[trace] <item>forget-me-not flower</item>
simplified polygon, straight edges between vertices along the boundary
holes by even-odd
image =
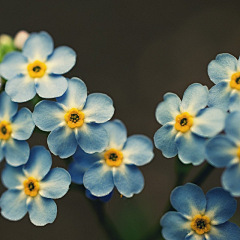
[[[50,169],[52,164],[51,153],[42,146],[36,146],[31,149],[29,159],[26,165],[16,167],[6,166],[2,173],[2,181],[4,185],[8,190],[2,194],[0,200],[1,214],[7,219],[14,221],[22,219],[28,212],[29,214],[30,220],[34,225],[43,226],[54,221],[57,214],[57,206],[53,199],[57,199],[63,197],[68,191],[71,180],[70,174],[65,169],[59,168]]]
[[[29,145],[26,140],[31,136],[34,129],[35,125],[32,119],[32,113],[27,108],[23,108],[18,111],[18,104],[11,101],[10,97],[5,93],[7,92],[2,92],[0,96],[0,161],[5,157],[8,164],[14,166],[18,166],[26,163],[28,159],[30,151]]]
[[[188,183],[186,185],[175,188],[172,192],[170,198],[172,206],[179,212],[171,211],[166,213],[161,219],[160,223],[163,228],[162,231],[163,237],[167,240],[239,240],[240,232],[240,228],[236,225],[228,221],[236,211],[237,204],[235,199],[230,194],[230,193],[221,188],[215,188],[210,190],[205,196],[201,188],[194,184]]]
[[[37,93],[40,97],[47,98],[61,97],[68,87],[68,83],[66,78],[61,75],[71,70],[76,61],[76,53],[71,48],[64,46],[59,47],[54,50],[53,41],[50,35],[45,32],[32,33],[26,41],[23,48],[22,52],[13,51],[5,56],[0,66],[0,75],[7,80],[5,92],[16,102],[24,102],[33,98]]]
[[[94,93],[87,96],[87,88],[83,81],[77,78],[72,78],[69,82],[69,86],[64,95],[56,99],[58,102],[43,100],[36,105],[33,114],[33,118],[36,125],[43,131],[51,131],[48,137],[47,141],[50,151],[54,154],[62,158],[66,158],[74,154],[78,145],[86,152],[91,153],[103,151],[106,147],[109,140],[107,132],[101,124],[107,121],[113,116],[114,110],[113,103],[110,97],[104,94],[98,93]]]
[[[204,147],[206,138],[212,137],[221,131],[224,126],[225,114],[222,110],[213,108],[206,108],[208,103],[209,95],[207,87],[197,83],[194,83],[188,87],[184,93],[182,101],[180,99],[175,93],[168,93],[164,95],[164,101],[157,106],[156,113],[156,118],[159,123],[163,125],[155,134],[154,138],[155,146],[162,151],[163,155],[168,158],[174,157],[178,154],[179,159],[186,164],[191,163],[194,165],[199,165],[205,160],[205,149]]]

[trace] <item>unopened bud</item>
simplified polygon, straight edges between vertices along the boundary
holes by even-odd
[[[17,49],[22,50],[23,47],[26,41],[29,36],[29,33],[23,30],[21,31],[19,31],[15,36],[14,40],[14,44]]]

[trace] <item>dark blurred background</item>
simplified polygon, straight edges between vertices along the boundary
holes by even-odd
[[[136,134],[144,134],[152,138],[155,132],[160,126],[155,119],[155,109],[157,105],[163,98],[163,94],[170,91],[176,93],[181,97],[184,91],[191,83],[198,82],[210,87],[213,85],[207,76],[207,65],[218,53],[229,52],[237,57],[240,53],[240,27],[239,1],[221,0],[144,0],[90,0],[26,1],[0,0],[0,34],[5,33],[13,36],[20,30],[26,30],[30,32],[45,30],[53,37],[56,46],[66,45],[71,47],[77,52],[77,64],[67,77],[77,76],[84,80],[90,92],[104,92],[113,98],[115,109],[114,117],[122,120],[127,126],[129,135]],[[106,206],[106,210],[123,237],[130,240],[138,240],[148,231],[158,224],[175,182],[174,165],[175,159],[165,159],[159,150],[155,149],[155,159],[149,164],[140,168],[145,176],[145,187],[143,192],[130,199],[122,199],[116,191],[113,198]],[[12,222],[0,217],[0,239],[4,240],[79,239],[107,239],[90,205],[84,195],[77,191],[72,190],[65,197],[56,201],[58,206],[58,215],[55,222],[44,227],[36,227],[31,224],[27,215],[19,222]],[[221,186],[220,177],[223,169],[216,169],[203,185],[204,192],[216,186]],[[29,140],[31,146],[37,144],[46,145],[46,136],[41,136],[36,133]],[[54,157],[54,166],[66,167],[64,160]],[[240,206],[232,221],[240,225]],[[191,172],[192,177],[200,170],[202,166],[194,168]],[[0,194],[6,190],[0,184]],[[0,165],[0,169],[4,168],[5,160]]]

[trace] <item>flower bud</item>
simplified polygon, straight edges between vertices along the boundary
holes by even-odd
[[[23,30],[21,31],[19,31],[15,36],[14,40],[14,44],[16,48],[22,50],[23,46],[24,46],[25,42],[29,36],[29,33]]]

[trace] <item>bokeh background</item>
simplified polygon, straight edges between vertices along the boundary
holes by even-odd
[[[184,91],[191,83],[198,82],[210,87],[213,85],[207,76],[207,65],[219,53],[228,52],[238,57],[240,53],[240,27],[239,1],[221,0],[110,0],[26,1],[0,0],[0,34],[5,33],[13,36],[20,30],[26,30],[30,32],[45,30],[53,37],[56,46],[66,45],[71,47],[77,52],[77,63],[73,70],[65,76],[70,77],[77,76],[84,80],[90,92],[103,92],[112,97],[116,111],[114,117],[122,120],[127,126],[129,135],[136,134],[144,134],[152,138],[155,132],[160,126],[155,119],[155,109],[158,103],[163,100],[163,94],[170,91],[176,93],[181,97]],[[116,191],[113,198],[105,207],[107,212],[124,238],[131,240],[139,240],[147,232],[157,225],[174,186],[175,179],[174,168],[174,159],[165,159],[159,150],[155,149],[155,157],[151,163],[141,168],[145,178],[145,187],[142,193],[137,195],[130,199],[122,199]],[[28,216],[17,222],[11,222],[0,216],[0,239],[5,240],[80,239],[107,239],[88,201],[82,193],[72,190],[64,198],[57,200],[58,214],[56,221],[52,224],[42,227],[35,227],[30,222]],[[223,169],[216,169],[203,185],[203,190],[207,191],[216,186],[221,186],[220,177]],[[37,144],[46,145],[46,136],[35,133],[29,140],[31,147]],[[65,161],[55,157],[53,165],[65,167]],[[240,206],[232,221],[240,225]],[[200,170],[202,166],[193,168],[187,181]],[[1,183],[0,193],[6,191]],[[4,168],[5,160],[0,165],[0,169]]]

